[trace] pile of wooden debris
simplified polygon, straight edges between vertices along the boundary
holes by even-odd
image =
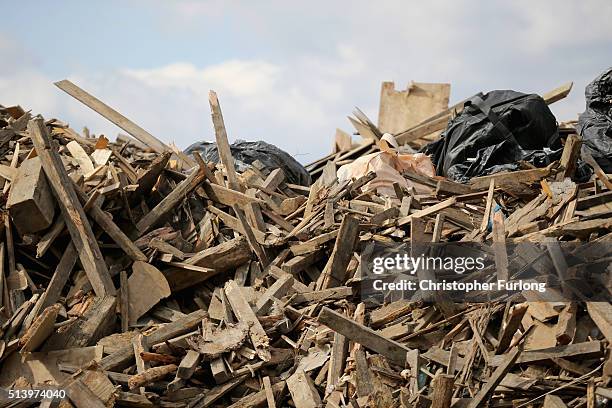
[[[29,402],[8,397],[8,390],[65,389],[68,399],[45,399],[40,406],[102,407],[106,406],[217,407],[484,407],[603,407],[611,397],[612,305],[608,302],[548,302],[536,295],[511,302],[459,303],[401,299],[377,303],[360,298],[362,254],[365,243],[471,241],[494,243],[497,274],[508,278],[508,266],[518,262],[528,268],[546,261],[565,277],[596,263],[609,262],[611,254],[601,252],[611,240],[612,181],[594,163],[595,177],[582,185],[571,181],[580,147],[578,135],[567,135],[562,160],[547,167],[479,177],[464,185],[441,178],[405,173],[405,178],[431,192],[423,195],[395,184],[392,198],[363,190],[373,174],[338,183],[336,167],[375,149],[382,132],[360,113],[354,122],[367,141],[355,147],[341,133],[336,154],[308,167],[317,181],[309,187],[286,183],[282,171],[253,167],[240,175],[235,172],[217,96],[211,92],[210,103],[221,164],[215,166],[168,146],[114,110],[66,80],[56,85],[131,134],[111,143],[106,138],[80,134],[57,120],[43,121],[18,107],[0,108],[0,174],[3,188],[3,241],[0,245],[0,406],[29,406]],[[401,143],[412,142],[437,130],[443,111],[400,135]],[[550,258],[505,250],[505,242],[546,242]],[[554,244],[562,240],[585,243],[571,260],[560,256]],[[610,287],[610,268],[601,277],[602,286]]]

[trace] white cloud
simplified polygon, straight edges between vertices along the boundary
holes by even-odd
[[[519,1],[508,2],[511,12],[518,18],[522,29],[517,31],[517,45],[534,52],[538,52],[560,48],[587,47],[591,44],[612,41],[612,30],[610,26],[612,19],[612,3],[608,0],[594,0],[568,1],[561,3],[557,0],[542,0],[538,1],[526,0],[517,0]]]
[[[123,73],[148,85],[157,88],[177,88],[190,91],[204,96],[208,89],[213,88],[228,92],[237,97],[251,97],[275,87],[275,82],[281,70],[279,66],[263,61],[250,61],[232,60],[220,64],[200,69],[189,63],[175,63],[158,68],[137,70],[131,69],[124,69]]]

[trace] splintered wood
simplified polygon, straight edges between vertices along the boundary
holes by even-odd
[[[551,267],[556,281],[571,281],[591,267],[602,287],[610,288],[612,234],[610,178],[599,169],[588,183],[573,183],[581,142],[577,135],[569,133],[561,159],[547,167],[478,177],[465,184],[406,171],[403,176],[419,189],[392,185],[392,197],[363,190],[374,174],[338,183],[337,168],[377,149],[384,132],[395,133],[400,144],[418,146],[435,137],[462,103],[448,108],[449,85],[416,83],[398,93],[391,82],[383,84],[379,128],[359,109],[351,120],[364,141],[354,144],[350,135],[338,129],[333,154],[306,166],[315,182],[310,186],[291,184],[283,170],[254,164],[243,172],[235,167],[217,94],[210,92],[209,99],[220,163],[208,163],[196,154],[192,158],[165,143],[68,80],[55,85],[129,133],[112,142],[102,135],[78,132],[58,120],[43,120],[18,107],[0,107],[0,180],[5,198],[1,224],[4,239],[0,246],[0,406],[6,406],[2,390],[53,387],[68,391],[62,406],[191,407],[525,407],[604,407],[612,397],[611,378],[612,306],[607,298],[591,299],[586,291],[572,301],[551,300],[536,291],[519,292],[509,300],[455,301],[444,294],[369,298],[365,292],[371,244],[407,246],[413,256],[436,255],[440,243],[458,242],[485,245],[492,259],[492,279],[511,280],[514,273]],[[546,95],[549,104],[563,97],[570,89],[566,86]],[[576,244],[569,257],[560,252],[560,243]],[[419,268],[414,279],[436,278]],[[560,286],[565,295],[573,288]]]

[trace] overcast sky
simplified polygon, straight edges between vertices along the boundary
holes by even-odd
[[[194,1],[122,1],[62,1],[0,2],[4,11],[0,32],[0,105],[19,104],[45,116],[61,118],[78,131],[84,126],[113,138],[120,130],[55,87],[52,82],[67,78],[89,91],[164,141],[174,141],[183,148],[195,141],[214,139],[207,98],[209,88],[218,91],[230,139],[264,140],[277,145],[306,163],[329,153],[336,127],[352,131],[346,116],[357,106],[376,121],[381,80],[393,80],[401,89],[412,80],[423,82],[451,82],[451,104],[482,90],[509,89],[540,94],[572,79],[575,85],[570,97],[552,106],[558,120],[574,119],[584,108],[584,85],[612,64],[612,0],[414,1]]]

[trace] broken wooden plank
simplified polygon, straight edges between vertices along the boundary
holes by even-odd
[[[345,280],[346,271],[353,252],[354,247],[359,233],[359,220],[347,214],[342,221],[330,258],[317,281],[317,289],[320,290],[343,285]]]
[[[180,363],[177,370],[177,377],[183,379],[189,379],[195,372],[201,360],[201,356],[199,352],[192,350],[187,350],[187,354],[183,358]]]
[[[333,330],[343,335],[349,339],[362,345],[386,357],[390,360],[401,365],[405,363],[407,353],[411,352],[411,349],[395,341],[387,339],[368,327],[357,323],[350,319],[324,306],[318,316],[318,321],[327,326]]]
[[[136,226],[141,236],[143,235],[156,225],[189,194],[203,182],[206,178],[204,172],[200,170],[195,170],[184,180],[179,183],[167,196],[148,213],[137,222]]]
[[[316,408],[321,407],[322,404],[320,396],[314,385],[312,379],[303,370],[299,370],[287,379],[287,387],[291,395],[294,404],[296,408]]]
[[[54,192],[61,209],[73,242],[89,280],[97,296],[114,295],[115,289],[109,273],[92,230],[70,180],[58,154],[54,147],[41,118],[35,118],[28,123],[28,130],[41,160],[42,166]]]
[[[237,176],[231,151],[220,105],[218,99],[217,95],[212,89],[209,93],[209,101],[212,119],[214,127],[218,154],[227,176],[230,188],[237,191],[241,191]]]
[[[542,97],[547,104],[551,104],[564,98],[569,94],[573,86],[573,82],[568,82],[554,89],[543,94]]]
[[[116,297],[96,297],[85,312],[82,317],[69,326],[65,331],[53,333],[44,344],[42,350],[47,351],[90,346],[95,344],[98,340],[112,332],[116,319]]]
[[[503,356],[503,360],[492,374],[486,383],[469,403],[466,408],[476,408],[481,407],[483,402],[488,400],[489,395],[494,391],[497,386],[503,379],[506,374],[512,367],[519,357],[521,353],[520,349],[515,348]]]
[[[234,280],[230,280],[225,285],[225,289],[224,290],[234,313],[240,321],[247,322],[251,327],[249,333],[251,341],[258,356],[264,361],[269,361],[271,357],[269,349],[269,339],[266,333],[249,304],[244,297],[239,287]]]
[[[31,325],[20,339],[21,351],[23,353],[32,352],[37,350],[51,334],[54,330],[54,326],[60,309],[60,305],[56,304],[46,308]]]
[[[432,403],[431,408],[443,408],[450,407],[453,394],[454,382],[454,375],[439,373],[434,377],[433,382],[433,389],[431,397]]]
[[[68,94],[81,102],[107,119],[125,131],[132,136],[158,153],[162,153],[168,150],[170,150],[168,146],[133,122],[112,108],[68,80],[63,80],[55,83],[56,86]]]
[[[121,327],[121,331],[124,333],[128,331],[129,327],[129,293],[127,272],[123,269],[120,273],[120,301],[119,308],[120,306]]]
[[[78,379],[76,379],[66,385],[66,393],[71,402],[78,408],[104,408],[106,407],[102,400],[95,395],[83,382]]]
[[[556,176],[557,181],[562,181],[566,178],[573,178],[576,169],[578,157],[579,157],[582,144],[581,138],[576,134],[570,134],[566,139],[564,147],[560,161],[560,165],[562,169]]]
[[[591,341],[579,343],[571,344],[543,349],[526,351],[517,359],[516,364],[520,364],[536,362],[554,359],[555,358],[562,358],[578,356],[582,356],[587,357],[601,354],[602,350],[601,342],[597,341]],[[490,360],[489,365],[496,367],[502,363],[501,358],[504,356],[496,356]]]

